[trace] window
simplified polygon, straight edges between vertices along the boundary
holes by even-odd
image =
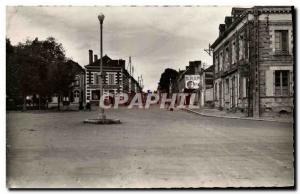
[[[217,73],[219,70],[219,62],[218,64],[219,61],[218,56],[216,53],[215,60],[215,72]]]
[[[217,89],[217,83],[215,83],[215,88],[214,86],[215,93],[214,97],[216,98],[213,100],[218,101],[218,97],[217,94],[218,96]]]
[[[229,94],[229,79],[226,79],[226,86],[225,84],[226,89],[225,93],[228,94]]]
[[[275,53],[278,54],[288,54],[288,30],[276,30],[275,33]]]
[[[79,91],[75,90],[77,91],[74,91],[74,95],[73,96],[74,98],[79,97]]]
[[[289,93],[289,71],[287,70],[277,70],[279,71],[275,71],[275,95],[278,96],[287,96]]]
[[[239,37],[239,60],[241,60],[245,58],[245,48],[244,41],[244,37],[245,36],[241,35]]]
[[[242,98],[248,97],[248,88],[249,84],[247,79],[248,78],[244,77],[242,79],[242,93],[241,91],[242,95]]]
[[[96,73],[94,73],[94,83],[95,85],[100,83],[99,80],[99,75]]]
[[[233,41],[232,44],[232,61],[231,59],[233,65],[234,64],[236,63],[236,50],[235,41]]]
[[[99,97],[100,95],[100,91],[98,90],[92,90],[92,100],[99,100],[100,98]]]
[[[224,65],[224,69],[227,69],[229,65],[229,50],[228,45],[225,49],[225,56]]]
[[[111,73],[108,73],[108,85],[114,85],[115,83],[115,74]]]
[[[219,68],[220,66],[219,70],[222,71],[223,69],[223,52],[220,52],[219,63]]]

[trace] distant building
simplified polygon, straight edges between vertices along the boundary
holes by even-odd
[[[199,103],[200,107],[204,107],[207,106],[212,107],[214,102],[213,101],[213,88],[214,74],[213,76],[214,67],[212,64],[211,66],[205,69],[201,68],[200,73],[199,71],[200,76],[200,80],[199,95]]]
[[[71,95],[70,96],[70,102],[73,103],[77,104],[78,103],[85,103],[85,71],[83,67],[81,67],[77,62],[74,66],[76,74],[74,81],[71,85],[72,91]]]
[[[69,87],[69,93],[64,95],[65,96],[61,96],[60,103],[64,104],[69,105],[79,106],[80,103],[82,103],[82,106],[85,102],[85,72],[84,68],[79,65],[78,63],[71,60],[70,59],[69,63],[72,67],[72,70],[75,74],[74,80],[73,81]],[[48,106],[51,107],[56,107],[58,104],[58,97],[57,95],[53,95],[50,99]]]
[[[231,110],[240,110],[249,114],[249,116],[272,115],[280,113],[293,112],[293,95],[294,93],[293,84],[293,7],[283,6],[257,6],[250,8],[232,8],[231,16],[225,17],[225,24],[219,24],[219,36],[211,46],[213,50],[214,76],[214,102],[216,107]]]
[[[113,95],[121,92],[126,93],[130,96],[135,93],[142,92],[142,88],[137,80],[126,70],[125,65],[125,60],[120,59],[114,60],[109,57],[105,55],[102,60],[103,60],[103,72],[104,76],[103,83],[104,95],[113,94]],[[85,98],[86,102],[90,102],[93,104],[98,104],[100,95],[100,58],[99,60],[96,54],[93,61],[93,51],[89,49],[89,64],[85,66],[86,71],[85,72],[86,87]]]
[[[188,66],[186,66],[185,70],[179,70],[179,73],[177,79],[177,87],[176,87],[179,93],[185,93],[189,94],[186,98],[186,104],[189,104],[191,94],[194,93],[196,94],[195,103],[199,104],[198,103],[199,97],[199,90],[200,76],[199,72],[201,71],[201,61],[190,61]]]

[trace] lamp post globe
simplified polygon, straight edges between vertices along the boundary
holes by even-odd
[[[103,13],[101,13],[98,15],[98,19],[101,24],[103,23],[105,17]]]

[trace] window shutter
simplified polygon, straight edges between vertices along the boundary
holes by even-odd
[[[275,87],[276,89],[275,84],[275,71],[273,71],[272,76],[273,83],[272,88],[273,89],[272,94],[273,95],[275,96],[276,95],[275,92]]]
[[[92,74],[94,75],[94,79],[92,80],[94,80],[94,84],[97,84],[97,74],[96,73]]]
[[[275,48],[276,50],[280,50],[281,49],[280,46],[280,32],[279,31],[275,31]]]
[[[274,73],[276,71],[268,70],[267,70],[265,74],[266,75],[265,82],[266,92],[266,96],[273,96],[274,94],[274,83],[275,85],[274,76],[275,78]]]
[[[293,71],[290,71],[289,82],[290,90],[290,94],[292,97],[294,93],[293,86]]]
[[[284,32],[283,30],[281,34],[282,36],[282,51],[287,51],[288,49],[288,31],[284,30]]]
[[[243,97],[247,97],[247,81],[245,77],[243,77],[243,82],[242,80],[243,84]]]

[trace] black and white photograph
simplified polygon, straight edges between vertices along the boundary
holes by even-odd
[[[5,29],[5,107],[5,134],[6,186],[8,190],[23,189],[215,189],[263,188],[268,189],[281,188],[294,190],[296,185],[295,158],[296,134],[296,25],[297,7],[290,5],[233,5],[226,5],[100,5],[79,6],[71,5],[60,6],[46,5],[10,5],[5,7],[6,24]]]

